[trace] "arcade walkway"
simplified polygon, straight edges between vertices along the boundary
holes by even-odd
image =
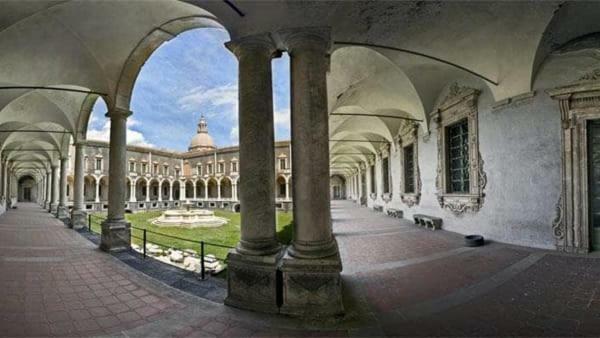
[[[461,237],[449,232],[424,230],[346,202],[334,202],[332,211],[344,266],[343,276],[347,313],[345,317],[320,322],[295,320],[281,316],[272,316],[240,311],[171,288],[130,268],[115,258],[102,252],[76,232],[67,228],[36,205],[24,204],[0,217],[0,336],[64,336],[101,335],[143,337],[242,336],[282,336],[433,335],[458,336],[527,335],[531,336],[600,335],[600,261],[592,256],[578,257],[493,243],[480,248],[464,248]]]

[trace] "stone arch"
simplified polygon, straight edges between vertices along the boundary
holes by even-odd
[[[142,67],[156,49],[161,46],[164,42],[171,40],[179,34],[185,31],[197,28],[206,28],[208,27],[225,29],[215,16],[205,10],[198,8],[199,14],[170,20],[159,25],[145,36],[138,44],[130,54],[121,70],[114,96],[115,100],[115,106],[124,109],[129,109],[131,97],[135,82]]]
[[[33,202],[37,201],[38,193],[37,181],[34,175],[28,173],[23,175],[18,179],[17,196],[17,202]]]
[[[199,178],[196,182],[196,195],[198,199],[202,199],[206,198],[205,193],[205,188],[206,184],[204,180],[200,179]]]
[[[233,196],[232,186],[232,182],[230,178],[226,176],[225,176],[221,178],[220,183],[220,191],[221,189],[220,195],[222,199],[227,198],[232,198]]]
[[[97,182],[99,183],[99,191],[100,201],[107,201],[108,199],[108,180],[109,180],[107,176],[101,176]]]
[[[569,42],[595,33],[600,32],[600,20],[598,20],[597,15],[600,11],[600,3],[596,2],[565,2],[557,9],[549,23],[546,26],[537,46],[533,63],[531,67],[530,80],[532,89],[545,60],[555,53],[565,49]]]
[[[157,201],[160,193],[159,187],[160,188],[159,180],[157,178],[153,178],[151,179],[150,179],[148,184],[150,185],[150,200],[153,201]]]
[[[216,199],[218,196],[218,191],[217,193],[218,185],[217,180],[213,178],[209,178],[206,183],[208,188],[208,194],[207,198],[212,198]]]
[[[287,183],[287,178],[283,175],[278,175],[276,179],[276,197],[280,199],[282,199],[286,197]]]
[[[193,199],[194,195],[194,183],[193,181],[188,179],[188,180],[185,181],[186,190],[185,188],[186,194],[186,199]]]
[[[95,190],[96,180],[95,176],[91,175],[85,175],[84,178],[84,201],[87,202],[94,202],[95,200]]]

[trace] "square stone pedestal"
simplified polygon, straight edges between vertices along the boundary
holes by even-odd
[[[57,214],[58,208],[58,204],[56,204],[50,203],[50,213],[54,214],[55,215]]]
[[[225,300],[226,305],[248,310],[270,313],[279,313],[277,297],[277,268],[279,261],[283,255],[284,251],[282,250],[272,255],[262,256],[242,255],[235,250],[231,250],[228,255],[228,294]]]
[[[71,217],[70,227],[71,227],[77,230],[80,229],[87,227],[88,218],[87,216],[87,212],[83,210],[72,210]]]
[[[130,224],[124,220],[105,220],[101,226],[101,236],[100,249],[107,252],[116,252],[129,250],[131,246]]]
[[[287,251],[280,264],[280,270],[283,275],[282,281],[283,285],[283,303],[280,309],[280,313],[294,316],[311,317],[340,315],[344,313],[344,309],[342,301],[342,290],[340,274],[342,267],[339,251],[335,256],[319,259],[300,259],[292,257]]]
[[[58,206],[57,211],[57,218],[61,220],[64,220],[69,218],[69,214],[68,209],[66,206]]]

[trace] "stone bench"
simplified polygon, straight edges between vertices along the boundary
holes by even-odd
[[[374,205],[373,208],[373,210],[381,212],[383,212],[383,206],[379,205]]]
[[[412,216],[416,225],[423,226],[427,228],[431,228],[431,230],[436,230],[441,228],[442,224],[442,219],[438,217],[431,216],[419,214],[416,214]]]
[[[403,218],[403,212],[402,210],[390,208],[391,209],[387,209],[387,214],[392,217],[399,218]]]

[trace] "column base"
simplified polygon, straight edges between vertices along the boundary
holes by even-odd
[[[282,280],[283,296],[280,313],[294,316],[311,317],[342,315],[344,311],[342,299],[342,290],[340,273],[343,269],[339,252],[332,256],[318,259],[301,259],[291,256],[287,250],[285,256],[281,259],[280,268],[283,276]]]
[[[281,258],[284,253],[284,249],[272,255],[259,256],[245,255],[238,252],[234,249],[229,252],[228,257],[228,294],[224,304],[234,307],[247,310],[269,313],[279,313],[278,297],[277,267]]]
[[[77,230],[80,229],[87,227],[88,218],[87,216],[87,212],[83,210],[77,210],[73,209],[71,214],[71,218],[70,227]]]
[[[56,214],[58,210],[58,204],[56,204],[50,203],[49,212],[53,214]]]
[[[129,250],[131,246],[130,224],[123,219],[121,220],[112,220],[106,219],[101,226],[101,236],[100,249],[107,252],[116,252]]]
[[[57,208],[57,218],[62,220],[67,219],[69,218],[69,214],[68,209],[66,206],[60,206],[60,204]]]

